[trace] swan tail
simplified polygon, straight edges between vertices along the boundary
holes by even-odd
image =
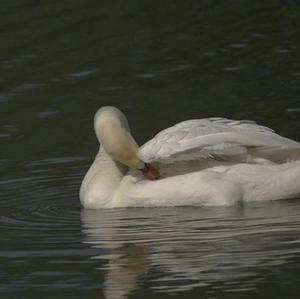
[[[277,165],[252,165],[246,164],[234,168],[230,174],[237,181],[243,186],[244,193],[243,197],[244,201],[261,201],[297,198],[300,194],[300,159],[299,161],[295,161]]]
[[[285,162],[300,160],[300,146],[298,147],[278,148],[277,147],[267,148],[263,147],[250,150],[249,151],[249,152],[252,156],[266,159],[276,163],[287,163]]]
[[[282,173],[279,173],[278,184],[279,191],[277,196],[280,200],[280,198],[287,198],[287,199],[291,198],[295,198],[299,196],[300,196],[300,160],[296,162],[289,162],[283,165],[284,167]]]

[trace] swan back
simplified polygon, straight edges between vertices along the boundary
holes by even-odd
[[[139,155],[142,160],[149,163],[153,162],[170,163],[177,161],[181,161],[200,160],[209,158],[213,158],[225,160],[230,160],[238,156],[245,161],[250,157],[259,158],[273,159],[277,161],[285,162],[285,157],[290,157],[293,152],[293,158],[300,159],[300,143],[281,136],[277,134],[271,129],[257,124],[253,121],[244,120],[238,121],[222,118],[210,118],[208,119],[198,119],[185,121],[175,125],[162,131],[140,148]]]

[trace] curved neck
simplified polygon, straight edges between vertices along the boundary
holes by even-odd
[[[113,160],[105,151],[101,146],[97,155],[93,163],[86,175],[82,184],[80,192],[80,196],[82,204],[87,208],[99,208],[103,206],[113,199],[114,194],[118,187],[128,168],[120,163]]]
[[[105,164],[105,167],[103,167],[103,170],[107,175],[112,174],[120,176],[122,178],[126,172],[127,172],[128,168],[127,166],[117,161],[116,161],[108,154],[107,153],[101,145],[96,156],[93,164],[97,164],[96,165],[101,163]]]
[[[95,166],[97,169],[97,175],[102,174],[106,177],[110,178],[111,181],[118,185],[127,171],[128,167],[119,162],[112,159],[109,154],[108,155],[102,146],[100,146],[99,150],[95,158],[94,162],[92,166],[96,165]]]

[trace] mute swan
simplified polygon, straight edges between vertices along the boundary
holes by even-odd
[[[277,135],[272,129],[258,125],[252,121],[237,121],[221,118],[199,119],[184,121],[162,131],[140,148],[138,146],[131,135],[127,119],[121,111],[114,107],[107,106],[99,109],[95,115],[94,124],[96,135],[101,145],[93,163],[84,178],[80,190],[80,200],[83,206],[90,209],[121,207],[147,207],[170,206],[199,205],[211,206],[216,205],[230,205],[240,201],[250,201],[269,200],[293,198],[300,194],[300,143]],[[158,180],[153,179],[159,176]]]

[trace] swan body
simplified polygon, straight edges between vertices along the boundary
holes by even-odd
[[[90,209],[121,207],[148,207],[171,206],[200,205],[206,206],[223,205],[231,205],[241,201],[250,201],[269,200],[293,198],[300,194],[300,143],[287,138],[282,137],[269,128],[257,125],[254,121],[235,121],[222,118],[213,118],[184,121],[160,132],[155,137],[139,148],[133,138],[126,118],[121,111],[114,107],[107,106],[98,110],[94,119],[94,126],[97,137],[101,145],[93,163],[85,176],[80,189],[80,200],[83,206]],[[141,170],[146,164],[151,163],[159,172],[160,178],[154,181],[146,180]]]

